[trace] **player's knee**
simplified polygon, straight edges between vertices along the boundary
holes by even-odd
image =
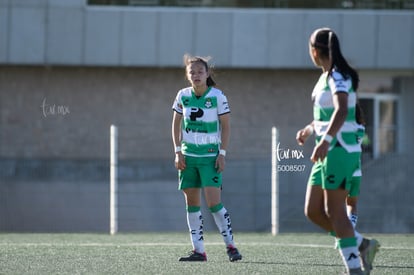
[[[347,197],[346,202],[347,206],[351,207],[356,208],[357,204],[357,197]]]
[[[325,210],[326,215],[328,218],[332,223],[336,223],[338,221],[348,220],[347,217],[347,215],[345,210],[343,207],[339,208],[331,207],[327,207]]]
[[[321,215],[320,210],[321,209],[317,209],[308,205],[306,205],[304,209],[304,213],[307,218],[311,220],[315,220]]]

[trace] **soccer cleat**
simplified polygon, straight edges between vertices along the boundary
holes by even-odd
[[[360,268],[355,268],[353,269],[348,269],[350,270],[344,273],[344,274],[349,275],[365,275],[366,273]]]
[[[227,253],[229,257],[229,260],[232,262],[237,261],[242,259],[242,255],[238,252],[237,248],[236,248],[232,246],[228,246],[227,249]]]
[[[369,240],[369,239],[364,238],[359,248],[361,261],[362,266],[366,274],[370,274],[370,272],[373,268],[372,264],[374,260],[375,256],[379,249],[380,245],[378,241],[374,239]]]
[[[199,253],[193,250],[194,251],[189,252],[189,255],[187,257],[183,257],[179,258],[179,261],[198,261],[200,262],[207,261],[207,258],[206,253]]]

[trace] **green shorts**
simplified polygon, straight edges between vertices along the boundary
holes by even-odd
[[[185,156],[186,168],[183,170],[179,170],[178,174],[179,176],[179,190],[190,188],[201,188],[209,186],[210,187],[220,187],[222,184],[222,174],[217,172],[217,170],[215,167],[216,157],[195,157]]]
[[[308,182],[311,185],[321,185],[323,189],[330,190],[343,189],[350,191],[359,193],[359,181],[353,178],[354,172],[360,168],[360,152],[353,153],[349,153],[342,147],[334,147],[329,151],[327,156],[323,162],[319,161],[313,165],[311,173]]]

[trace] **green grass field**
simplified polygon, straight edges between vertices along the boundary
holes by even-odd
[[[178,262],[179,257],[187,254],[191,248],[188,235],[184,233],[124,233],[113,236],[102,234],[16,234],[0,233],[0,274],[189,274],[319,274],[340,274],[344,269],[339,254],[333,247],[333,239],[326,234],[282,234],[275,236],[265,233],[240,233],[235,235],[235,240],[243,257],[241,262],[229,263],[220,235],[214,232],[206,232],[205,237],[208,262],[196,263]],[[414,274],[414,235],[368,235],[380,240],[381,248],[374,262],[374,269],[370,274]]]

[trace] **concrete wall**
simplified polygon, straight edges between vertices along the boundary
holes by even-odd
[[[4,198],[1,228],[5,230],[33,230],[37,231],[62,230],[106,230],[108,221],[109,141],[109,126],[113,123],[119,126],[120,158],[120,192],[127,197],[119,202],[126,205],[126,212],[121,212],[120,217],[126,217],[127,224],[120,223],[120,228],[126,230],[144,230],[151,228],[170,230],[185,227],[183,197],[177,189],[177,176],[173,166],[173,153],[170,131],[172,113],[171,106],[178,89],[186,85],[182,69],[127,69],[105,68],[43,67],[3,67],[0,71],[0,133],[1,179]],[[270,225],[270,187],[271,127],[275,125],[285,129],[281,135],[281,143],[287,148],[296,148],[293,137],[297,127],[310,119],[305,114],[288,116],[284,115],[294,110],[299,114],[308,105],[308,116],[311,112],[307,89],[294,79],[299,78],[311,85],[319,72],[223,70],[217,69],[216,80],[229,98],[232,112],[232,136],[223,192],[224,202],[233,214],[234,223],[242,230],[267,230]],[[182,222],[163,228],[156,219],[143,221],[146,211],[141,211],[144,204],[147,208],[164,214],[166,208],[174,221],[180,218]],[[71,217],[88,222],[68,226]],[[24,214],[19,210],[15,216],[15,209],[22,209],[23,205],[29,206]],[[154,204],[154,199],[161,194],[167,194]],[[59,106],[64,106],[67,113],[57,111]],[[91,212],[83,212],[81,208],[93,208]],[[43,219],[35,220],[40,212]],[[69,211],[69,217],[64,216],[65,211]]]
[[[0,0],[0,65],[0,112],[0,231],[107,231],[109,226],[109,126],[114,123],[120,127],[120,230],[186,230],[184,200],[177,188],[177,176],[173,166],[173,155],[170,134],[171,106],[177,90],[188,85],[184,79],[182,57],[184,53],[211,55],[217,68],[215,78],[229,99],[232,111],[232,136],[224,175],[223,200],[231,214],[235,231],[270,231],[270,156],[270,128],[276,125],[280,131],[280,146],[284,152],[303,151],[300,159],[284,159],[279,165],[303,165],[305,172],[280,172],[280,231],[312,231],[317,229],[305,219],[302,212],[306,179],[311,166],[308,158],[312,149],[311,142],[303,148],[297,146],[294,139],[297,129],[311,120],[310,90],[319,75],[308,58],[307,40],[315,27],[329,26],[336,30],[341,40],[344,54],[361,72],[361,91],[368,93],[392,92],[401,94],[400,135],[403,152],[412,152],[409,140],[413,137],[411,126],[414,55],[414,13],[410,11],[368,11],[318,10],[151,8],[89,7],[84,0]],[[361,229],[373,232],[413,232],[412,214],[398,215],[409,208],[409,201],[387,196],[389,191],[410,190],[408,168],[383,169],[387,159],[381,159],[365,168],[368,207],[361,206]],[[399,153],[391,161],[411,163],[411,155]],[[212,219],[205,211],[206,229],[214,229]],[[382,211],[387,198],[392,201],[386,211]],[[387,171],[387,177],[378,178],[378,171]],[[377,182],[393,188],[375,188]],[[390,215],[395,226],[390,226],[386,220]],[[396,78],[405,79],[394,85]]]
[[[410,151],[403,154],[389,154],[366,165],[363,171],[363,183],[362,181],[359,209],[359,227],[361,232],[410,233],[414,232],[414,212],[412,199],[411,195],[414,191],[411,178],[411,166],[414,160],[414,152]]]
[[[187,85],[183,69],[75,67],[0,67],[0,231],[109,231],[109,126],[113,123],[119,126],[120,156],[119,187],[120,197],[120,231],[186,230],[184,200],[177,188],[177,176],[173,164],[173,150],[170,136],[171,106],[177,90]],[[307,176],[312,166],[308,159],[312,149],[312,141],[303,148],[296,145],[294,138],[297,129],[311,120],[310,90],[319,75],[319,70],[245,70],[216,68],[215,79],[229,99],[232,112],[232,136],[224,174],[223,201],[231,214],[235,231],[270,231],[270,215],[271,211],[270,190],[271,126],[277,126],[280,131],[280,150],[303,150],[303,157],[280,160],[280,165],[303,165],[304,172],[285,171],[280,173],[280,230],[294,232],[319,230],[305,219],[302,211]],[[409,214],[392,216],[398,226],[392,227],[385,222],[387,215],[406,211],[408,201],[399,203],[394,197],[386,213],[382,209],[387,193],[377,193],[394,178],[393,186],[398,186],[397,190],[409,190],[409,176],[406,168],[383,170],[388,158],[366,168],[363,195],[368,197],[361,199],[361,229],[370,232],[413,232]],[[392,89],[392,79],[405,72],[374,73],[361,71],[361,90],[375,92]],[[213,221],[204,207],[207,230],[215,230]],[[404,92],[412,90],[410,77],[406,77]],[[392,163],[399,163],[399,155],[392,157]],[[387,177],[378,178],[378,172],[387,173]],[[378,189],[378,181],[382,187]]]
[[[0,0],[0,41],[6,41],[0,45],[0,63],[6,64],[69,65],[88,66],[92,65],[117,66],[181,66],[183,54],[187,52],[202,55],[210,55],[216,58],[215,63],[221,67],[244,68],[313,68],[307,54],[308,38],[315,28],[327,26],[333,28],[339,36],[344,53],[356,67],[369,69],[414,69],[414,15],[414,11],[334,10],[259,9],[182,8],[142,7],[86,6],[86,0]]]
[[[121,158],[158,159],[171,159],[172,146],[170,134],[170,127],[172,116],[172,104],[178,90],[188,85],[184,78],[184,69],[132,69],[100,68],[48,67],[3,67],[0,71],[1,142],[0,155],[4,157],[17,158],[78,158],[83,159],[108,157],[109,127],[113,123],[120,127],[121,150]],[[230,157],[242,157],[246,151],[256,158],[268,154],[268,147],[261,145],[259,141],[268,138],[272,126],[288,127],[308,122],[311,110],[308,87],[312,86],[319,73],[315,70],[298,72],[294,71],[246,70],[224,70],[216,69],[216,81],[229,98],[231,104],[233,131]],[[244,143],[252,128],[259,129],[246,148]],[[155,143],[158,150],[152,150]],[[293,112],[297,114],[285,116]]]

